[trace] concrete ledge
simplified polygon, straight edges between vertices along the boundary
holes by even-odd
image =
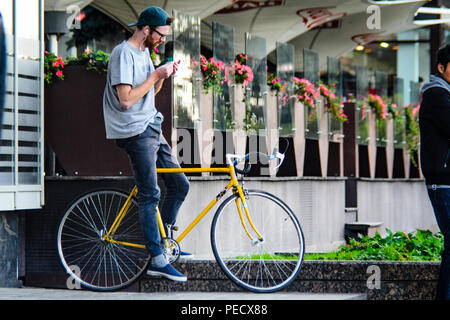
[[[297,278],[284,292],[298,292],[308,294],[355,294],[364,296],[369,300],[430,300],[434,299],[440,264],[439,262],[391,262],[369,261],[304,261],[302,268]],[[160,278],[145,276],[123,292],[246,292],[235,285],[224,275],[216,261],[195,261],[176,263],[175,267],[188,276],[188,282],[180,283]],[[29,287],[65,288],[68,276],[64,274],[43,274],[35,273],[27,275],[25,285]]]
[[[290,292],[296,291],[306,293],[355,293],[366,294],[369,300],[433,300],[438,277],[440,263],[432,262],[390,262],[368,261],[305,261],[297,278],[285,291]],[[243,291],[226,278],[215,261],[193,261],[184,263],[177,263],[176,267],[188,276],[188,283],[177,283],[163,279],[144,276],[140,281],[139,287],[142,292],[179,291],[235,292]]]

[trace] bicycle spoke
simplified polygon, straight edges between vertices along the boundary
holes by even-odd
[[[218,210],[213,220],[211,238],[214,254],[222,269],[229,278],[238,285],[248,290],[259,292],[270,292],[282,289],[295,278],[300,268],[304,251],[303,235],[298,221],[288,207],[275,197],[264,192],[249,191],[246,200],[249,217],[245,213],[244,224],[252,235],[252,239],[249,238],[242,225],[235,203],[236,195],[226,199]],[[256,234],[256,230],[262,237],[261,241]]]
[[[83,285],[95,290],[117,290],[130,284],[145,271],[149,260],[149,255],[147,250],[110,242],[104,237],[126,202],[128,195],[115,191],[101,191],[88,194],[74,202],[62,219],[58,233],[58,251],[62,262],[66,269]],[[145,243],[139,220],[138,206],[135,200],[131,199],[130,205],[112,237],[113,240],[141,245]],[[74,275],[70,268],[75,265],[80,268],[80,274]]]

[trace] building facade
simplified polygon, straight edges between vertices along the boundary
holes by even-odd
[[[44,186],[43,153],[44,148],[43,131],[43,60],[44,54],[43,29],[44,23],[43,19],[44,1],[6,0],[0,2],[0,11],[2,15],[4,24],[6,48],[6,75],[4,103],[1,107],[3,112],[3,122],[1,127],[0,146],[0,286],[16,285],[19,269],[18,264],[20,231],[19,224],[20,216],[24,210],[31,214],[33,209],[40,209],[44,203]]]

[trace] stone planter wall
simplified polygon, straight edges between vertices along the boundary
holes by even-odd
[[[309,293],[360,293],[369,300],[433,300],[435,293],[440,263],[430,262],[385,262],[369,261],[365,262],[357,261],[304,261],[302,268],[296,280],[283,291],[295,291]],[[225,292],[244,291],[227,279],[216,262],[206,261],[194,261],[196,262],[177,263],[176,267],[188,277],[189,281],[181,284],[155,278],[145,277],[140,280],[139,290],[143,292],[186,291],[220,291]],[[379,278],[373,278],[376,276],[371,269],[376,269],[380,271]],[[379,283],[374,282],[379,279]]]

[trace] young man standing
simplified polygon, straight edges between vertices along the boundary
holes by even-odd
[[[116,139],[117,145],[125,150],[129,156],[138,189],[138,199],[140,220],[146,240],[146,246],[151,255],[151,262],[147,274],[152,275],[162,276],[175,281],[187,281],[186,277],[171,266],[167,261],[162,251],[160,234],[158,228],[156,208],[160,199],[160,190],[157,183],[156,167],[171,168],[178,168],[179,164],[170,147],[162,135],[161,126],[163,115],[157,111],[155,104],[155,96],[161,88],[163,81],[177,72],[178,63],[169,62],[155,69],[151,60],[149,51],[164,42],[170,30],[173,19],[162,9],[158,7],[149,7],[141,13],[137,22],[128,26],[138,26],[131,38],[115,47],[111,53],[103,101],[106,135],[108,139]],[[189,183],[183,173],[172,173],[163,175],[166,189],[166,195],[160,208],[163,223],[174,225],[178,211],[184,200],[189,190]]]
[[[439,74],[429,76],[431,80],[422,87],[422,101],[419,113],[419,118],[421,145],[420,151],[421,167],[426,183],[430,200],[433,207],[437,223],[444,237],[444,249],[442,256],[436,299],[441,300],[450,300],[450,244],[450,46],[448,44],[439,49],[437,57],[438,68]]]

